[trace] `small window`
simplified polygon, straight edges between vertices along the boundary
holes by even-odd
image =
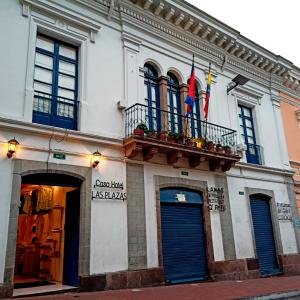
[[[35,64],[34,73],[34,92],[33,115],[33,122],[48,125],[70,129],[77,130],[78,101],[77,100],[78,72],[78,48],[53,39],[38,34],[36,42]]]
[[[261,164],[261,155],[260,146],[256,144],[255,133],[254,129],[252,111],[250,108],[240,105],[239,106],[239,121],[240,129],[242,140],[245,143],[246,147],[246,154],[247,162],[250,163],[257,164]]]

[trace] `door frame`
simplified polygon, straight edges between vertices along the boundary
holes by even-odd
[[[245,187],[246,193],[246,198],[247,198],[249,218],[251,227],[251,231],[253,247],[254,255],[257,260],[258,258],[256,248],[256,244],[255,237],[254,228],[251,210],[250,201],[251,201],[250,197],[257,196],[261,196],[268,200],[270,209],[271,219],[273,231],[274,240],[276,253],[278,264],[279,266],[278,256],[282,254],[283,254],[283,250],[280,232],[279,222],[277,216],[276,204],[275,199],[274,191],[270,190],[263,189],[251,188]]]
[[[154,176],[155,183],[156,199],[156,207],[157,229],[158,262],[159,267],[163,269],[163,260],[162,243],[161,220],[161,212],[160,189],[165,188],[182,188],[193,191],[198,192],[203,195],[203,212],[205,239],[206,253],[207,265],[207,269],[208,275],[210,275],[214,261],[214,257],[212,236],[210,214],[208,204],[206,191],[207,189],[207,182],[203,181],[187,179],[173,177],[161,176]]]
[[[47,167],[45,162],[15,159],[14,164],[13,171],[12,188],[8,230],[5,261],[4,282],[9,289],[9,294],[12,295],[13,291],[13,285],[14,271],[18,225],[19,203],[22,180],[22,177],[33,174],[57,174],[66,175],[79,180],[81,182],[80,189],[80,209],[79,252],[79,278],[89,274],[90,268],[90,254],[91,216],[91,199],[89,191],[90,191],[92,184],[92,172],[91,168],[78,166],[50,163],[49,162]]]

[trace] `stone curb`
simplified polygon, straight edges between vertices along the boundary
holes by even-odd
[[[297,291],[282,292],[274,293],[266,295],[258,296],[244,297],[240,298],[236,298],[236,300],[265,300],[282,299],[287,299],[291,297],[300,296],[300,290],[295,290]]]

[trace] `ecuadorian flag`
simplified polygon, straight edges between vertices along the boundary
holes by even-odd
[[[193,111],[193,109],[195,101],[195,78],[194,61],[194,55],[193,57],[192,68],[191,72],[191,76],[189,80],[189,84],[188,95],[185,100],[185,102],[187,105],[187,116],[190,115],[192,115]]]
[[[207,86],[205,98],[204,115],[204,116],[207,121],[208,116],[209,100],[210,96],[210,92],[212,80],[212,76],[210,68],[210,65],[209,67],[209,71],[207,81]]]

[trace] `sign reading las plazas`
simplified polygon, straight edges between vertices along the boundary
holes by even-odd
[[[102,181],[98,179],[94,182],[96,183],[93,186],[92,195],[92,199],[98,199],[117,200],[121,200],[123,201],[127,199],[127,194],[124,190],[124,183],[122,182],[112,180],[110,181]]]

